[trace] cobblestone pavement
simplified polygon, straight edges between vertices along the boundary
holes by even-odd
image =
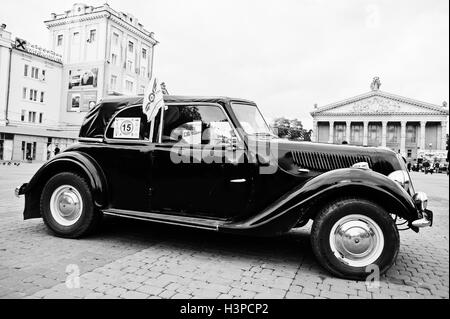
[[[418,234],[411,231],[401,232],[401,249],[396,263],[381,280],[379,287],[370,289],[365,283],[334,278],[322,269],[315,260],[309,244],[310,224],[304,228],[274,239],[265,239],[234,236],[110,217],[106,217],[99,232],[92,236],[78,240],[61,239],[53,236],[48,232],[41,219],[22,221],[23,199],[13,197],[13,188],[26,180],[40,167],[35,164],[23,164],[19,167],[0,165],[0,298],[449,298],[449,178],[444,175],[427,175],[412,173],[416,189],[429,193],[430,207],[435,213],[435,224],[433,228],[425,229]]]

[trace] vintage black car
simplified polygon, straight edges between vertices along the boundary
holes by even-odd
[[[25,194],[24,219],[42,218],[50,230],[60,237],[78,238],[95,230],[103,214],[229,233],[274,236],[305,225],[312,219],[311,243],[313,251],[322,266],[337,276],[355,279],[365,278],[375,265],[382,274],[395,262],[399,249],[399,230],[410,228],[418,233],[420,227],[431,226],[433,215],[427,208],[427,197],[423,192],[415,193],[404,159],[400,155],[386,149],[345,145],[334,145],[282,140],[274,135],[254,103],[246,100],[223,97],[187,97],[166,95],[164,99],[166,106],[149,122],[142,110],[143,97],[114,97],[106,99],[89,111],[81,127],[79,141],[43,165],[29,182],[16,189],[16,195]]]

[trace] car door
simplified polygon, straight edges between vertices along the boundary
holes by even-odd
[[[151,210],[149,195],[149,189],[150,189],[148,173],[149,169],[148,164],[152,154],[153,147],[149,141],[149,125],[145,116],[142,111],[142,105],[137,105],[124,108],[110,122],[105,134],[105,145],[95,150],[95,158],[102,159],[100,164],[107,176],[111,208],[125,210],[146,212]]]
[[[152,154],[151,173],[151,201],[152,209],[160,212],[218,219],[229,219],[245,212],[252,185],[252,172],[246,169],[244,161],[245,155],[241,150],[230,149],[230,140],[238,138],[224,109],[218,104],[202,103],[168,104],[162,116],[163,125],[160,131],[161,135]]]

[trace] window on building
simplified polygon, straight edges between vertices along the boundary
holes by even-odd
[[[44,81],[45,81],[46,71],[47,70],[42,70],[41,73],[41,80]]]
[[[364,128],[362,123],[352,123],[351,126],[351,134],[350,141],[351,139],[351,144],[360,145],[364,144],[363,143],[363,132]]]
[[[116,46],[120,45],[119,44],[119,34],[115,33],[113,33],[113,44]]]
[[[113,75],[111,77],[111,83],[110,87],[111,85],[110,89],[112,90],[116,90],[117,84],[117,76]]]
[[[141,75],[142,77],[146,77],[146,67],[141,67]]]
[[[401,126],[398,124],[393,123],[395,124],[388,124],[387,131],[387,143],[398,143],[400,139],[399,140]]]
[[[131,53],[135,52],[134,51],[134,43],[130,41],[129,40],[128,47],[128,51]]]
[[[139,94],[144,94],[145,92],[145,86],[143,86],[141,85],[139,90]]]
[[[412,151],[413,150],[409,149],[407,151],[407,157],[410,158],[412,157]]]
[[[344,123],[335,123],[334,126],[334,136],[333,138],[335,143],[341,144],[342,142],[342,141],[346,140],[346,124]]]
[[[147,59],[147,51],[144,47],[142,50],[142,57],[143,59]]]
[[[34,160],[36,159],[36,155],[37,143],[35,142],[33,142],[32,158]]]
[[[371,146],[379,146],[381,145],[382,137],[382,127],[381,123],[370,123],[368,126],[368,145]]]
[[[31,72],[31,77],[35,79],[38,79],[39,77],[39,69],[35,67],[32,67]]]
[[[96,38],[96,30],[94,29],[92,30],[90,30],[89,41],[91,43],[95,42]]]
[[[24,122],[25,120],[26,114],[26,110],[22,110],[21,113],[21,121]]]
[[[30,89],[29,92],[29,100],[32,101],[37,101],[37,90]]]
[[[40,98],[40,102],[43,103],[44,101],[44,92],[41,92]]]
[[[112,53],[111,60],[111,64],[113,65],[117,65],[117,55],[118,54]]]
[[[42,123],[43,119],[43,113],[39,113],[39,123]]]
[[[407,125],[406,128],[406,143],[416,143],[417,127],[419,126],[413,125]]]
[[[57,45],[58,47],[63,45],[63,35],[61,34],[62,35],[58,35],[57,38]]]
[[[72,40],[73,44],[79,44],[80,38],[79,32],[75,32],[74,31]]]
[[[129,72],[133,72],[133,62],[129,60],[127,62],[127,69]]]
[[[133,85],[134,85],[132,81],[126,80],[125,85],[126,83],[125,87],[126,85],[126,91],[131,92],[133,92]]]
[[[23,99],[26,99],[27,93],[27,88],[24,87],[23,90]]]
[[[28,122],[33,123],[35,123],[36,119],[36,112],[29,112],[28,115]]]
[[[29,67],[26,63],[24,66],[24,76],[28,76],[28,71]]]

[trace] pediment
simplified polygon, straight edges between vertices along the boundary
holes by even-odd
[[[448,109],[440,106],[401,97],[379,91],[375,92],[371,92],[367,94],[343,101],[325,106],[312,112],[312,114],[322,115],[345,114],[360,114],[364,115],[391,114],[435,114],[448,115]]]

